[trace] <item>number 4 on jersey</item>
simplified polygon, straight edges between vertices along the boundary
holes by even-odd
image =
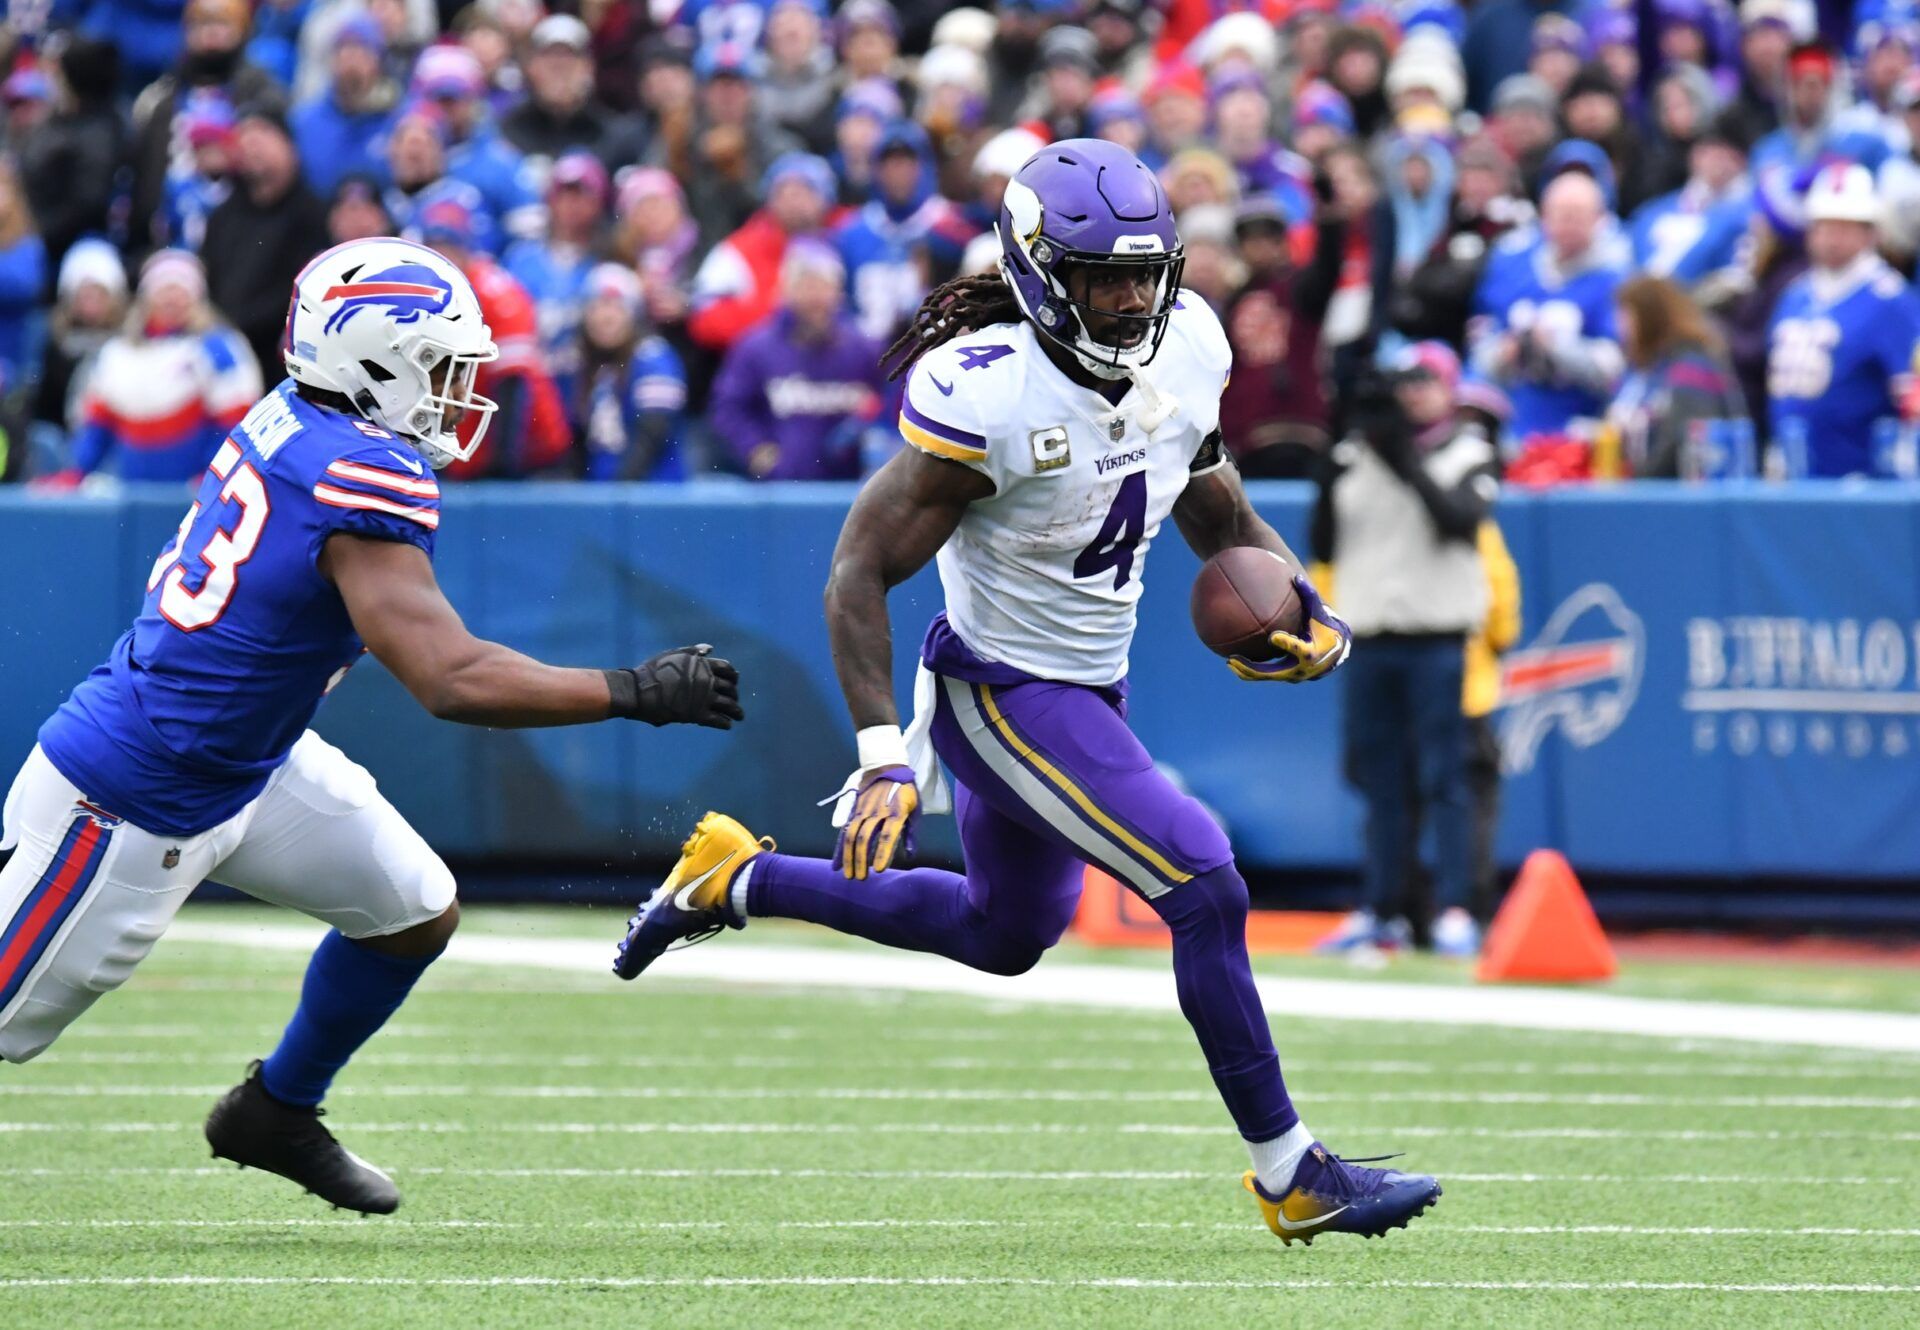
[[[1146,473],[1134,471],[1123,480],[1099,532],[1075,560],[1073,571],[1075,579],[1089,578],[1110,568],[1115,570],[1113,586],[1116,591],[1125,586],[1131,576],[1136,548],[1145,534],[1147,498]]]
[[[228,607],[236,586],[238,567],[253,555],[271,508],[263,480],[251,464],[237,465],[242,452],[231,440],[224,442],[211,465],[212,474],[225,482],[218,495],[220,504],[237,503],[241,513],[230,531],[214,525],[196,554],[188,548],[201,507],[198,501],[190,507],[171,546],[157,560],[146,586],[149,592],[160,586],[159,611],[174,626],[189,633],[215,624]],[[206,567],[197,590],[188,590],[189,566],[194,558]]]

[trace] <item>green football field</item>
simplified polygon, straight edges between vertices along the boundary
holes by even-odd
[[[633,985],[553,959],[571,938],[612,946],[616,911],[472,910],[463,938],[492,945],[484,959],[444,961],[335,1088],[330,1122],[353,1150],[393,1170],[407,1199],[389,1220],[340,1215],[275,1178],[212,1165],[199,1132],[206,1108],[273,1039],[296,998],[304,923],[265,911],[195,907],[137,976],[30,1067],[0,1067],[0,1327],[835,1326],[1526,1326],[1920,1326],[1920,1054],[1270,1013],[1296,1098],[1323,1141],[1351,1155],[1405,1150],[1404,1163],[1443,1177],[1441,1205],[1383,1242],[1328,1236],[1309,1248],[1280,1246],[1238,1185],[1246,1161],[1178,1014],[970,995],[763,981],[675,977],[673,964]],[[1610,992],[1687,1001],[1763,1001],[1824,1009],[1840,1023],[1856,1008],[1920,1014],[1920,984],[1911,970],[1632,963]],[[1375,975],[1305,959],[1261,962],[1262,974],[1465,986],[1459,967],[1411,960]],[[877,953],[763,924],[692,955],[755,943],[815,964]],[[1093,956],[1068,946],[1036,971],[1071,982],[1076,964],[1133,967],[1157,983],[1164,955]],[[275,945],[234,945],[255,922],[279,930]]]

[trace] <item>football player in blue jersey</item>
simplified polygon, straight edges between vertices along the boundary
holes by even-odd
[[[390,1177],[346,1151],[319,1122],[318,1107],[337,1071],[388,1019],[450,938],[459,916],[451,872],[376,789],[373,777],[307,728],[323,696],[368,649],[437,717],[493,727],[566,726],[616,718],[728,728],[742,717],[735,669],[703,645],[667,651],[631,669],[554,668],[469,633],[438,587],[430,561],[441,513],[434,470],[472,452],[495,405],[473,393],[475,371],[497,352],[468,280],[432,250],[380,237],[346,243],[315,258],[297,278],[283,351],[289,378],[256,404],[220,447],[175,537],[154,563],[141,613],[110,654],[44,725],[6,800],[0,846],[16,850],[0,875],[0,1060],[23,1063],[45,1050],[91,1003],[131,975],[197,883],[210,878],[334,925],[311,959],[298,1007],[278,1047],[212,1109],[205,1131],[215,1155],[285,1176],[339,1207],[387,1214],[400,1202]],[[463,445],[455,425],[477,414],[481,425]]]

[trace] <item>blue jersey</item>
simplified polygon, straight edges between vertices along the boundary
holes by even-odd
[[[1899,274],[1870,254],[1850,273],[1832,282],[1816,281],[1817,273],[1802,274],[1780,295],[1770,327],[1767,384],[1772,435],[1794,473],[1818,476],[1838,476],[1873,471],[1876,447],[1898,424],[1897,391],[1910,375],[1920,330],[1920,301]]]
[[[174,538],[155,562],[141,613],[110,654],[42,727],[38,741],[57,769],[103,808],[156,835],[189,836],[217,827],[256,798],[307,727],[322,698],[364,650],[337,590],[315,566],[327,538],[339,532],[418,545],[430,555],[439,516],[438,485],[409,444],[364,420],[321,408],[296,395],[290,380],[260,401],[223,442]]]
[[[1755,207],[1750,188],[1740,188],[1717,200],[1701,200],[1695,191],[1685,188],[1644,203],[1634,214],[1628,227],[1635,268],[1655,276],[1668,277],[1688,287],[1710,274],[1732,265]]]
[[[847,272],[852,306],[863,335],[876,340],[888,339],[911,318],[929,289],[932,272],[954,270],[975,231],[957,206],[939,195],[930,195],[897,220],[879,200],[867,203],[843,223],[834,236]]]
[[[1618,233],[1603,235],[1578,267],[1556,265],[1540,229],[1531,226],[1502,239],[1496,246],[1475,294],[1476,340],[1488,333],[1535,334],[1560,350],[1559,362],[1543,363],[1531,357],[1506,385],[1513,405],[1512,433],[1516,438],[1564,432],[1572,419],[1601,417],[1606,399],[1602,384],[1609,366],[1617,373],[1620,360],[1615,327],[1614,292],[1625,276],[1628,252]]]
[[[634,479],[684,480],[685,468],[678,441],[687,392],[686,377],[678,354],[660,336],[648,336],[638,344],[624,374],[611,364],[597,369],[590,385],[587,413],[579,432],[586,450],[585,476],[590,480],[620,479],[626,471],[626,457],[641,429],[651,427],[663,432],[665,440],[649,472]]]

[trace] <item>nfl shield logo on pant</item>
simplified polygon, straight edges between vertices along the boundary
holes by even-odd
[[[181,857],[179,848],[170,848],[163,854],[162,865],[164,869],[171,870],[177,867]]]

